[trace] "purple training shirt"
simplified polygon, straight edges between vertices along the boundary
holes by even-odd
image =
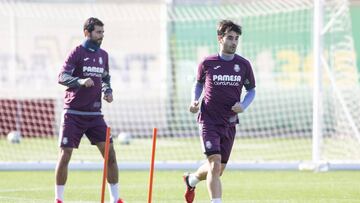
[[[101,105],[102,85],[103,77],[109,73],[108,56],[107,52],[100,48],[96,51],[92,52],[88,50],[81,45],[79,45],[71,52],[62,68],[60,75],[63,73],[67,73],[73,77],[82,79],[90,77],[94,82],[94,86],[90,87],[85,87],[77,85],[72,85],[67,88],[65,92],[64,109],[68,109],[77,111],[88,112],[101,112]],[[61,81],[60,77],[59,78],[59,83]]]
[[[197,121],[201,123],[211,124],[230,125],[238,123],[237,113],[233,112],[231,109],[235,103],[240,101],[243,85],[247,90],[255,88],[255,80],[250,62],[236,54],[232,60],[228,61],[221,59],[219,55],[212,55],[205,58],[204,61],[199,64],[198,68],[197,81],[200,83],[204,83],[205,94],[201,106],[201,110]]]

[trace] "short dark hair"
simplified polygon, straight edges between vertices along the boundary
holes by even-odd
[[[218,25],[217,31],[217,35],[219,36],[223,36],[230,31],[233,31],[240,35],[242,34],[242,30],[241,26],[235,23],[230,20],[221,20]]]
[[[97,18],[93,17],[88,18],[86,21],[85,21],[83,29],[84,31],[87,30],[88,32],[92,32],[95,28],[95,25],[100,26],[104,26],[103,22]]]

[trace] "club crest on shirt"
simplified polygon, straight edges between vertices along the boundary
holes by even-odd
[[[103,64],[103,60],[102,57],[99,57],[99,64],[102,65]]]
[[[235,72],[239,72],[240,70],[240,66],[237,64],[234,65],[234,70]]]
[[[67,137],[63,137],[62,142],[65,146],[68,142],[68,138]]]
[[[205,146],[207,149],[211,149],[212,147],[212,143],[210,141],[206,141],[205,144]]]

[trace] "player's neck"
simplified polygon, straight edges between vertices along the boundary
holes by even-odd
[[[231,54],[223,53],[221,50],[219,53],[220,58],[224,60],[229,61],[233,60],[233,59],[235,56],[235,54]]]
[[[89,39],[87,39],[83,42],[82,46],[87,49],[87,50],[91,52],[95,52],[100,48],[99,44],[98,44],[95,42]]]

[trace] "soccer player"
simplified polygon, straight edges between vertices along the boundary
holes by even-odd
[[[222,191],[220,178],[228,162],[235,136],[236,130],[235,126],[238,122],[238,114],[243,113],[253,100],[255,96],[255,81],[252,68],[249,61],[235,53],[242,30],[240,26],[229,20],[223,20],[219,22],[217,33],[217,37],[220,49],[218,54],[208,56],[198,66],[197,78],[192,93],[192,99],[189,110],[193,113],[197,113],[200,107],[200,112],[198,116],[198,121],[200,126],[203,150],[207,158],[206,162],[198,168],[196,172],[185,174],[183,178],[186,185],[186,191],[184,196],[187,203],[192,203],[195,196],[195,188],[197,183],[203,180],[206,180],[208,192],[212,203],[221,203]],[[241,95],[243,86],[247,90],[243,100],[241,102]],[[199,99],[204,88],[205,94],[199,106]]]
[[[96,145],[102,155],[104,156],[106,133],[107,126],[101,112],[101,97],[103,92],[103,99],[109,103],[113,101],[112,90],[110,84],[110,80],[108,58],[107,52],[100,48],[104,35],[104,24],[97,18],[92,17],[86,20],[83,29],[86,40],[74,49],[70,54],[65,62],[59,75],[58,82],[66,87],[64,103],[64,111],[62,115],[59,137],[59,143],[60,149],[59,158],[56,168],[55,203],[62,203],[65,184],[67,179],[68,169],[68,165],[74,148],[78,148],[81,139],[84,133],[90,141],[92,145]],[[118,169],[115,151],[111,140],[109,149],[108,172],[107,178],[110,194],[110,203],[124,203],[119,197],[118,186]]]

